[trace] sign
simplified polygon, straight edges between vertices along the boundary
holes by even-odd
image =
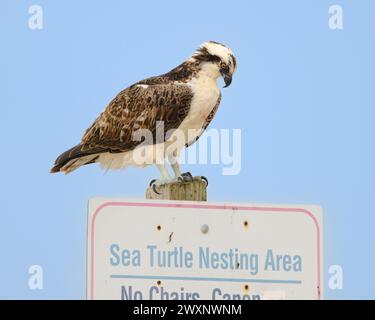
[[[162,300],[176,299],[187,300],[210,299],[215,300],[240,299],[322,299],[322,213],[319,206],[299,206],[252,204],[220,204],[197,202],[156,201],[146,200],[121,200],[94,198],[89,201],[88,228],[87,299]]]

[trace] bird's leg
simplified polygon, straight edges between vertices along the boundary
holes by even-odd
[[[168,158],[172,168],[175,175],[175,179],[182,182],[186,181],[187,182],[191,182],[193,179],[193,177],[190,172],[185,173],[181,173],[180,166],[177,160],[177,151],[174,151],[173,153],[168,156]]]
[[[157,190],[157,187],[169,183],[179,181],[177,178],[172,178],[165,166],[165,163],[162,164],[156,164],[156,165],[159,170],[161,174],[161,178],[159,179],[155,179],[150,182],[150,186],[153,190],[155,193],[160,194]]]
[[[177,160],[176,152],[172,153],[168,158],[172,168],[175,175],[175,179],[182,182],[191,182],[194,180],[202,181],[201,180],[205,181],[206,185],[208,185],[208,181],[206,177],[202,176],[198,176],[194,177],[193,176],[190,172],[181,173],[180,166]]]
[[[176,178],[181,177],[181,172],[180,167],[178,162],[172,162],[171,165],[172,168],[175,176]]]
[[[167,169],[166,168],[164,163],[162,164],[157,164],[157,168],[158,168],[161,174],[162,178],[159,180],[164,181],[168,181],[172,179]]]
[[[178,162],[174,162],[176,163],[171,163],[171,166],[174,172],[175,176],[175,178],[182,182],[189,182],[193,181],[193,177],[191,173],[190,172],[182,173],[181,174],[180,166]]]

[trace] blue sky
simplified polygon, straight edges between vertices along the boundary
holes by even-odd
[[[215,40],[228,44],[238,57],[238,69],[231,87],[223,91],[223,101],[211,127],[242,130],[242,173],[235,176],[222,176],[220,165],[186,167],[195,174],[205,174],[210,180],[209,201],[320,204],[324,210],[324,243],[325,279],[329,265],[338,264],[344,268],[344,289],[333,291],[325,285],[325,297],[333,299],[350,298],[375,298],[375,258],[373,253],[375,216],[373,201],[375,195],[374,108],[375,45],[373,40],[375,1],[313,1],[204,1],[192,0],[182,3],[174,1],[7,1],[0,3],[0,90],[2,154],[0,158],[1,175],[0,272],[0,298],[56,298],[81,299],[85,297],[85,241],[87,200],[92,196],[142,197],[148,181],[159,173],[153,168],[104,173],[96,166],[88,166],[67,176],[49,174],[49,170],[57,155],[78,142],[84,130],[119,91],[138,80],[168,71],[186,58],[204,41]],[[29,265],[40,264],[44,270],[44,290],[30,290],[27,286]],[[28,7],[33,4],[42,5],[44,12],[44,30],[29,30],[28,25]],[[328,26],[328,7],[333,4],[340,4],[344,11],[344,30],[331,30]]]

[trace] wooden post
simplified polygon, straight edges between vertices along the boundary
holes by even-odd
[[[194,180],[190,182],[179,182],[171,183],[159,186],[157,190],[160,194],[155,193],[153,189],[149,186],[146,192],[146,199],[173,200],[199,201],[207,201],[207,183],[203,180]]]

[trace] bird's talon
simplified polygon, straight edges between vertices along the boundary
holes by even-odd
[[[189,172],[185,172],[187,173],[182,173],[181,176],[183,179],[183,181],[189,182],[193,181],[193,177],[191,173]]]
[[[157,194],[160,195],[162,194],[158,192],[157,189],[155,182],[152,186],[152,190]]]
[[[208,179],[204,176],[199,177],[202,179],[200,180],[204,180],[206,184],[206,188],[208,185]]]
[[[150,187],[152,187],[156,180],[157,179],[154,179],[150,181],[149,186]]]

